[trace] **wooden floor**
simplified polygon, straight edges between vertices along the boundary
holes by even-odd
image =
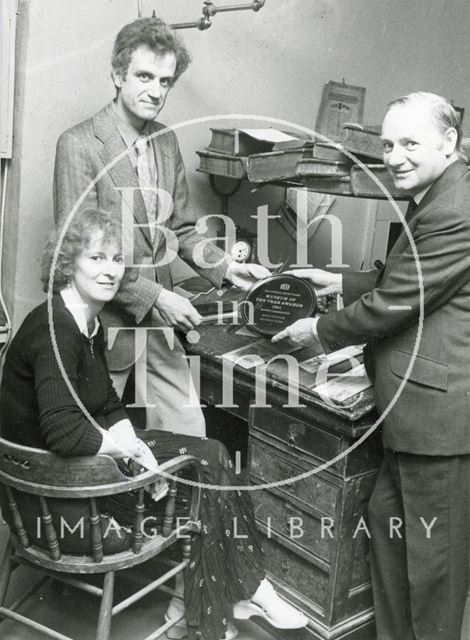
[[[55,628],[59,632],[72,637],[77,640],[94,640],[94,623],[98,614],[97,599],[76,589],[56,590],[46,585],[25,604],[20,609],[39,622]],[[158,601],[152,594],[115,617],[112,627],[112,640],[138,640],[148,635],[162,623],[166,606],[166,602]],[[40,640],[47,638],[35,631],[13,621],[7,620],[0,624],[0,640]],[[20,567],[15,571],[12,579],[8,601],[14,601],[37,577],[37,572]],[[257,625],[249,621],[244,621],[236,624],[240,632],[237,640],[272,640],[273,636],[267,633]],[[0,523],[0,556],[3,552],[7,538],[7,527]]]

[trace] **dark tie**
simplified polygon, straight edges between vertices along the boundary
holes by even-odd
[[[418,205],[417,204],[414,200],[415,199],[411,198],[408,205],[406,212],[405,217],[408,221],[411,218],[416,209]]]

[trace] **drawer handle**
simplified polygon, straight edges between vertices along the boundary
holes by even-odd
[[[289,425],[288,446],[292,447],[296,445],[297,425],[294,423],[289,424]]]
[[[290,561],[287,559],[286,559],[282,561],[281,566],[282,570],[284,573],[288,573],[290,570]]]

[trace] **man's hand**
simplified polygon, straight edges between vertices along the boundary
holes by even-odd
[[[309,281],[313,284],[318,296],[321,297],[331,294],[342,294],[342,274],[332,273],[322,269],[314,268],[308,269],[301,269],[286,271],[283,273],[292,275]]]
[[[311,345],[313,341],[318,340],[318,334],[316,329],[318,318],[307,318],[298,320],[280,332],[273,336],[272,340],[273,344],[287,338],[296,344],[303,346]]]
[[[229,264],[224,277],[231,282],[235,286],[246,291],[257,281],[269,277],[271,274],[268,269],[261,265],[251,263],[245,264],[234,261]]]
[[[165,322],[170,326],[179,329],[184,332],[187,332],[199,325],[202,321],[202,317],[188,299],[166,289],[162,289],[154,305],[159,312]]]

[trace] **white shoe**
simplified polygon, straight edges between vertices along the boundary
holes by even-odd
[[[184,608],[181,600],[175,598],[171,598],[167,611],[164,616],[166,622],[176,619],[181,618],[175,625],[166,632],[167,640],[181,640],[187,636],[187,627],[186,620],[184,616]],[[231,623],[227,621],[226,633],[221,640],[234,640],[238,635],[238,629]]]
[[[293,606],[284,600],[277,594],[269,581],[264,579],[251,600],[241,601],[233,605],[233,617],[236,619],[247,619],[253,616],[261,617],[274,627],[280,629],[298,629],[307,626],[308,622],[308,618]],[[252,601],[256,598],[257,602]]]

